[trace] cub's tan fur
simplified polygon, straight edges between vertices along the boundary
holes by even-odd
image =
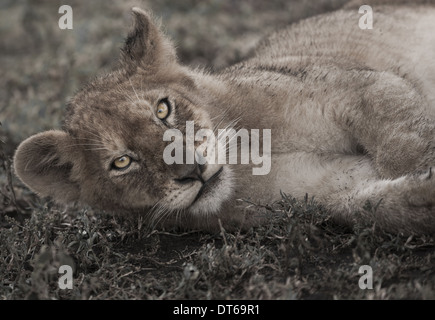
[[[261,223],[258,213],[243,210],[237,199],[249,199],[263,203],[279,198],[279,190],[301,199],[308,193],[327,209],[335,220],[342,223],[371,222],[388,231],[408,233],[435,233],[435,180],[430,169],[435,163],[435,7],[431,4],[402,5],[403,1],[392,1],[374,6],[374,30],[360,30],[359,25],[358,1],[347,9],[307,19],[273,34],[261,43],[251,58],[215,74],[189,69],[179,64],[173,47],[147,12],[133,8],[135,24],[122,51],[119,65],[110,73],[91,82],[71,100],[66,116],[63,131],[54,130],[37,134],[24,141],[17,149],[14,161],[16,174],[32,189],[43,196],[50,196],[61,202],[78,201],[107,210],[143,212],[154,223],[166,221],[186,227],[212,229],[218,227],[218,218],[227,227]],[[268,175],[254,176],[250,165],[168,165],[163,160],[163,150],[169,144],[162,139],[164,131],[170,127],[186,132],[186,121],[194,121],[196,127],[213,129],[229,127],[272,130],[272,169]],[[156,109],[160,99],[167,99],[173,108],[165,123],[156,117]],[[111,166],[115,158],[128,154],[134,161],[126,170],[116,170]],[[366,210],[368,202],[372,204],[372,210]]]

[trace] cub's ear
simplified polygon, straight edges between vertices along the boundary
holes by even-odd
[[[65,203],[78,200],[79,196],[79,188],[77,184],[72,181],[72,170],[74,166],[79,167],[79,156],[76,152],[72,152],[73,139],[68,133],[57,130],[51,130],[31,136],[20,144],[16,151],[14,158],[14,169],[17,176],[31,189],[40,195],[53,197],[54,200]]]
[[[175,49],[171,42],[165,36],[149,13],[135,6],[132,10],[134,18],[134,25],[133,30],[129,33],[124,46],[121,52],[121,65],[128,71],[132,71],[139,67],[148,72],[155,73],[169,64],[176,62],[176,56]]]

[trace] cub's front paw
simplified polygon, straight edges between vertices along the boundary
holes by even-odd
[[[427,210],[435,212],[435,179],[432,167],[424,172],[420,172],[408,177],[408,184],[409,190],[407,190],[405,197],[409,206],[426,208]]]

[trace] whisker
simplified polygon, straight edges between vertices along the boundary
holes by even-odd
[[[102,143],[102,141],[97,139],[85,138],[73,138],[76,140],[82,140],[94,142]]]
[[[153,217],[153,224],[154,226],[158,226],[160,222],[161,222],[163,218],[170,210],[164,205],[165,206],[160,206],[160,210],[157,211],[155,217]]]
[[[170,216],[173,212],[173,210],[167,209],[161,216],[160,221],[159,219],[159,223],[162,223],[163,224]]]
[[[156,228],[158,223],[158,218],[163,210],[166,210],[165,206],[161,205],[161,202],[164,200],[162,199],[161,199],[155,203],[148,213],[150,215],[149,219],[150,223],[149,227],[152,229]]]
[[[112,151],[106,148],[88,148],[83,150],[88,151],[96,151],[101,150]]]
[[[216,134],[216,131],[220,128],[217,128],[221,125],[225,118],[228,113],[229,108],[228,108],[222,113],[221,118],[218,122],[214,127],[212,131],[213,131],[214,134]]]
[[[86,144],[79,143],[75,144],[67,145],[67,147],[76,146],[106,146],[103,144],[88,143]]]
[[[135,90],[133,85],[131,81],[131,78],[129,78],[129,81],[132,88],[137,98],[137,101],[140,101],[139,96],[137,94],[136,90]]]
[[[100,127],[100,132],[96,132],[92,131],[89,129],[84,128],[82,129],[83,131],[88,133],[92,135],[97,138],[101,142],[105,141],[109,141],[112,139],[109,139],[110,136],[108,132],[104,129]],[[103,136],[100,134],[103,133]],[[81,138],[77,138],[75,139],[79,139]]]
[[[96,137],[97,138],[101,139],[100,135],[98,134],[97,133],[85,128],[83,128],[82,131],[84,131]]]
[[[175,215],[175,222],[178,226],[180,224],[181,220],[181,213],[185,211],[181,209],[178,209]]]

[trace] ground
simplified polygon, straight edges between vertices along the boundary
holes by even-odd
[[[62,117],[67,101],[85,82],[114,64],[131,22],[130,8],[136,4],[151,9],[162,21],[167,33],[177,44],[180,59],[184,64],[217,70],[237,61],[250,52],[257,41],[269,32],[302,18],[337,8],[346,1],[261,1],[197,0],[181,1],[73,1],[73,30],[59,30],[58,25],[60,1],[6,1],[0,2],[0,62],[2,73],[0,80],[1,161],[0,180],[0,299],[435,299],[435,244],[431,237],[406,237],[378,232],[375,226],[357,226],[353,229],[345,229],[329,221],[327,214],[309,197],[303,202],[297,202],[285,194],[277,195],[277,202],[269,204],[270,221],[263,226],[241,233],[230,233],[223,229],[217,234],[178,230],[149,230],[140,217],[111,215],[76,206],[62,207],[34,195],[19,182],[10,169],[13,152],[18,143],[33,133],[61,126]],[[73,265],[73,289],[60,289],[58,283],[60,265]],[[361,289],[359,268],[365,264],[373,269],[373,289]]]

